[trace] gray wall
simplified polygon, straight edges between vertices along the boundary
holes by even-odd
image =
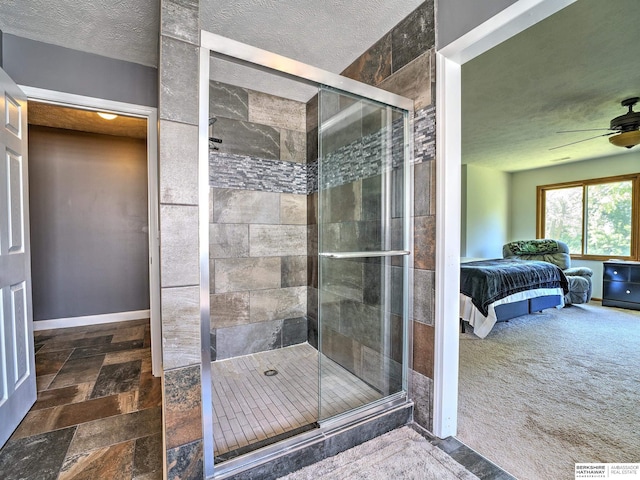
[[[34,321],[149,309],[147,185],[146,140],[93,134],[43,127],[29,126],[29,171]]]
[[[437,0],[436,7],[436,49],[440,49],[461,37],[470,31],[509,6],[515,3],[518,0]]]
[[[8,34],[2,34],[1,50],[2,67],[17,84],[22,85],[134,104],[156,107],[158,100],[158,72],[155,68],[44,43]]]

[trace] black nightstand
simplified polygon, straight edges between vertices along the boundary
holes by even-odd
[[[603,263],[603,289],[602,306],[612,306],[636,310],[640,310],[640,262],[608,261]]]

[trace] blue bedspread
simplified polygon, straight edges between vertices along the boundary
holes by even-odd
[[[460,283],[461,293],[471,298],[473,303],[485,317],[488,313],[488,307],[491,303],[515,293],[538,288],[562,288],[565,294],[568,292],[568,281],[560,268],[548,262],[512,259],[496,259],[470,262],[461,264],[461,276]]]

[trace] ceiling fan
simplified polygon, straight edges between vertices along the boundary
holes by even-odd
[[[628,112],[612,119],[608,129],[591,129],[579,130],[561,131],[556,133],[567,133],[603,130],[608,130],[610,132],[551,148],[548,150],[553,150],[586,141],[605,136],[609,136],[609,142],[613,145],[629,149],[640,143],[640,112],[633,112],[633,106],[640,101],[640,97],[631,97],[622,101],[621,105],[628,108]]]

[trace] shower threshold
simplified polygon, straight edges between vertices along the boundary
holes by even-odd
[[[212,378],[214,425],[214,455],[216,463],[231,459],[313,429],[318,427],[319,379],[318,351],[307,343],[279,349],[212,362]],[[382,394],[336,363],[323,356],[322,365],[322,418],[326,419],[383,398]],[[277,374],[267,372],[276,370]]]

